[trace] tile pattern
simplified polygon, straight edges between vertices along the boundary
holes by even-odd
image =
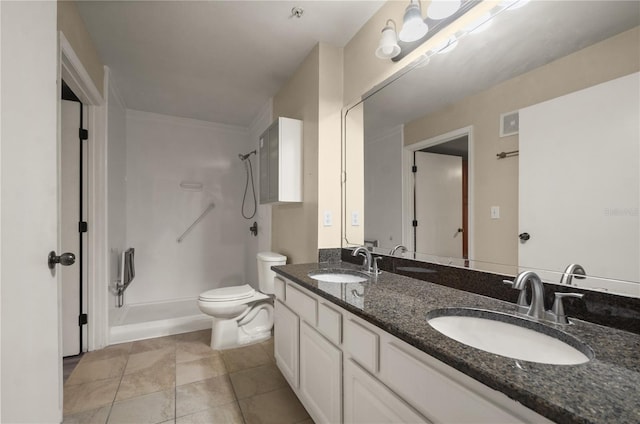
[[[273,353],[273,340],[226,351],[215,351],[210,348],[210,329],[196,332],[120,344],[84,354],[64,385],[64,423],[94,423],[98,424],[117,423],[173,423],[177,424],[206,423],[262,424],[267,423],[312,423],[311,419],[277,368]]]

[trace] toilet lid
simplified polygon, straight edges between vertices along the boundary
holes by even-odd
[[[246,284],[245,285],[219,288],[210,290],[200,294],[199,299],[207,301],[229,301],[240,300],[251,297],[255,294],[255,290],[250,285]]]

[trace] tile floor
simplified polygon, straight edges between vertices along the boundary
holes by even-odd
[[[194,332],[110,346],[104,349],[84,354],[64,385],[64,423],[173,423],[177,424],[200,423],[293,424],[297,423],[312,424],[313,422],[277,368],[273,354],[273,340],[236,349],[215,352],[209,346],[210,330]]]

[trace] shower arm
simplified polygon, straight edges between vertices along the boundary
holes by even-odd
[[[246,154],[240,154],[238,155],[242,162],[246,160],[253,154],[257,154],[257,151],[255,150],[252,151]]]

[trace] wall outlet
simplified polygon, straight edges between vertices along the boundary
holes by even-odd
[[[358,226],[360,225],[359,214],[357,211],[353,211],[351,215],[351,225],[354,226]]]
[[[323,224],[325,227],[329,227],[332,226],[332,215],[331,211],[324,211],[323,218]]]
[[[492,206],[491,209],[491,219],[499,219],[500,217],[500,207],[498,206]]]

